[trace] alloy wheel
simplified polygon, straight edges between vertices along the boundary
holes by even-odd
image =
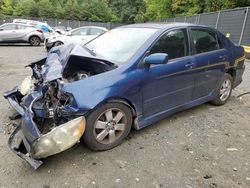
[[[102,113],[97,119],[94,125],[94,133],[96,140],[100,143],[105,144],[109,144],[113,143],[120,138],[123,133],[126,129],[127,119],[124,112],[119,109],[115,108],[111,108],[113,109],[109,109]]]
[[[222,101],[226,101],[230,95],[232,84],[230,80],[228,79],[226,79],[222,84],[220,90],[220,100]]]

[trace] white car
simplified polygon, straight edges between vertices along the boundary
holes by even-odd
[[[42,41],[43,43],[44,39],[44,32],[40,29],[24,24],[14,23],[6,23],[0,26],[0,43],[29,43],[33,46],[39,46]]]
[[[66,43],[72,43],[85,44],[91,40],[104,33],[108,31],[106,28],[93,26],[84,26],[86,27],[82,27],[74,29],[70,31],[65,35],[54,35],[46,38],[44,43],[45,47],[47,50],[48,51],[53,47],[62,45]]]

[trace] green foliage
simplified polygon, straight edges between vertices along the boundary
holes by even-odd
[[[14,10],[13,7],[13,1],[11,0],[2,0],[1,3],[1,13],[5,15],[13,15]]]
[[[4,15],[15,16],[30,17],[53,18],[76,20],[84,20],[106,22],[114,22],[129,23],[164,20],[170,17],[183,16],[189,16],[191,15],[205,12],[216,11],[224,9],[239,7],[250,6],[250,0],[174,0],[0,0],[0,17]]]

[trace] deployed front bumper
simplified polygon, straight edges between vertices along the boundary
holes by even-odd
[[[36,170],[42,163],[41,159],[56,154],[65,150],[71,147],[76,144],[84,133],[85,127],[86,122],[83,116],[79,117],[65,123],[54,128],[49,132],[45,134],[42,134],[33,120],[34,114],[32,110],[33,103],[42,97],[42,91],[35,91],[28,95],[24,98],[22,107],[20,104],[20,100],[18,100],[20,93],[16,87],[12,90],[4,93],[4,96],[9,102],[12,107],[15,108],[22,117],[21,123],[11,135],[9,139],[8,144],[11,150],[16,154],[27,162]]]

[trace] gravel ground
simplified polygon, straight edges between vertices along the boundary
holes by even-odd
[[[216,107],[210,104],[205,104],[198,107],[175,114],[149,127],[139,131],[133,131],[123,144],[109,151],[103,152],[95,152],[91,151],[83,145],[79,144],[67,151],[47,159],[43,166],[35,171],[11,152],[7,146],[7,140],[11,131],[13,131],[13,124],[8,117],[14,113],[7,102],[1,96],[0,101],[1,109],[0,118],[1,122],[0,131],[0,187],[35,187],[44,188],[61,187],[148,187],[161,188],[168,187],[173,188],[182,187],[186,188],[205,187],[211,188],[222,187],[250,187],[250,104],[250,95],[246,95],[241,98],[237,98],[238,95],[250,91],[250,63],[247,61],[244,81],[237,89],[233,91],[233,95],[226,105],[220,107]],[[30,70],[23,69],[25,65],[46,55],[45,50],[41,47],[19,46],[0,46],[0,94],[20,83],[25,76],[31,74]]]

